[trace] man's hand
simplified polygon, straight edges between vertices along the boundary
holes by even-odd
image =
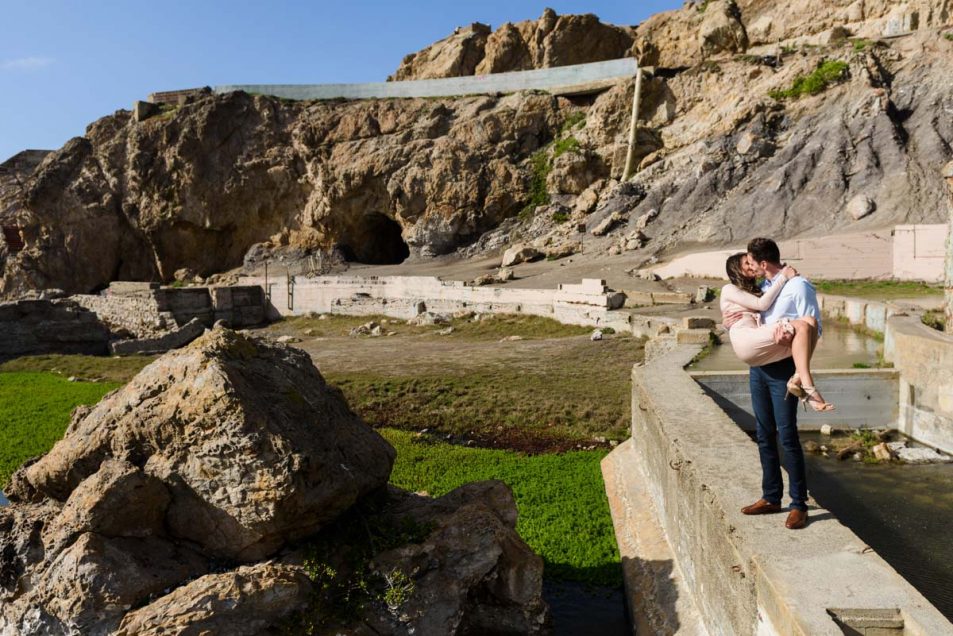
[[[794,336],[794,331],[790,324],[786,322],[779,322],[775,324],[774,333],[774,343],[790,347],[793,342]]]
[[[743,317],[744,312],[730,312],[723,315],[723,325],[725,329],[729,329]]]

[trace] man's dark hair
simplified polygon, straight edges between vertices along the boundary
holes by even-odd
[[[766,261],[776,265],[781,265],[780,251],[778,246],[773,240],[766,238],[754,238],[748,243],[747,248],[748,253],[753,257],[756,262]]]

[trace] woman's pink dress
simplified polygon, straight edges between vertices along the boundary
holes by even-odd
[[[720,296],[720,307],[723,314],[738,312],[743,312],[744,316],[729,329],[729,338],[737,357],[750,366],[760,366],[778,361],[791,356],[791,347],[774,342],[775,324],[761,324],[760,312],[767,310],[774,302],[787,279],[783,274],[778,274],[768,291],[760,297],[744,291],[732,284],[727,284],[722,288]]]

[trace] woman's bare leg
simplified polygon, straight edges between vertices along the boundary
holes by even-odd
[[[815,387],[810,368],[810,364],[817,341],[817,320],[810,316],[805,316],[791,322],[795,330],[795,334],[792,344],[792,354],[801,385],[807,387]],[[823,398],[818,391],[811,396],[812,401],[824,402]]]

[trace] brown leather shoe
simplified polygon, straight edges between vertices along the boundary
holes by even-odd
[[[808,515],[807,511],[796,509],[791,509],[788,515],[784,526],[789,529],[799,529],[804,528],[807,524]]]
[[[752,504],[741,509],[741,512],[746,515],[755,515],[776,513],[781,511],[781,506],[778,504],[773,504],[763,499],[760,499]]]

